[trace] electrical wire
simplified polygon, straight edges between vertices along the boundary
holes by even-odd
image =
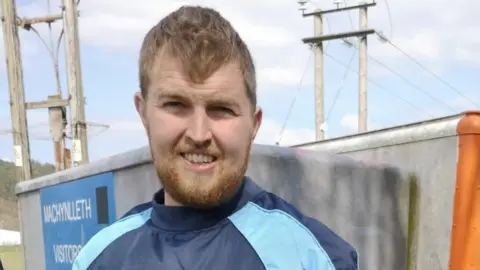
[[[62,96],[62,91],[60,77],[60,72],[58,62],[58,50],[57,48],[56,52],[57,53],[51,52],[51,53],[54,69],[57,91],[58,95]],[[52,51],[54,47],[53,31],[52,30],[52,23],[48,23],[49,32],[50,48]],[[47,12],[50,16],[51,12],[51,9],[50,0],[46,0],[47,4]],[[61,41],[61,37],[63,34],[63,27],[62,30],[58,43]],[[58,48],[59,47],[59,43],[56,47]]]
[[[354,50],[346,68],[342,80],[338,89],[336,90],[334,98],[332,105],[328,111],[324,122],[327,123],[336,104],[340,95],[340,94],[344,87],[348,73],[349,73],[351,64],[352,64],[356,54],[356,50]],[[351,15],[349,11],[347,11],[349,18],[352,30],[354,29],[353,21]],[[349,4],[344,0],[345,7]]]
[[[384,0],[384,1],[386,5],[389,21],[390,29],[390,39],[394,38],[393,37],[393,25],[392,18],[389,5],[388,0]]]
[[[319,4],[312,1],[313,0],[310,0],[306,1],[313,5],[318,9],[320,9]],[[326,26],[329,32],[330,32],[331,28],[330,30],[330,25],[328,21],[328,19],[325,15],[324,17],[326,24]]]
[[[448,109],[452,112],[455,112],[455,109],[454,109],[443,101],[437,98],[431,94],[421,88],[406,78],[406,77],[395,71],[383,63],[369,55],[368,55],[370,59],[371,59],[379,65],[391,72],[393,74],[397,76],[412,87],[423,93],[429,97],[433,100],[434,100]]]
[[[369,58],[376,62],[376,63],[400,78],[412,87],[423,93],[429,97],[433,100],[437,101],[440,104],[447,108],[452,112],[455,112],[455,109],[454,109],[446,103],[432,95],[420,87],[409,80],[404,76],[397,72],[392,69],[369,54],[367,54]],[[354,46],[355,47],[358,51],[358,46]]]
[[[56,85],[57,87],[57,92],[60,96],[62,92],[61,85],[60,77],[59,62],[59,54],[61,41],[64,34],[64,28],[62,27],[61,31],[58,38],[56,48],[54,48],[53,35],[52,26],[51,28],[51,23],[48,23],[49,33],[50,45],[48,44],[36,28],[32,25],[29,25],[24,29],[33,31],[37,36],[43,44],[49,53],[54,69]],[[50,0],[46,0],[48,14],[51,14],[51,9]],[[16,16],[17,20],[21,21],[20,17]],[[77,5],[81,1],[77,0]]]
[[[278,138],[275,145],[279,145],[281,140],[283,137],[285,130],[287,124],[291,114],[293,108],[297,98],[301,90],[301,87],[306,74],[309,68],[309,65],[313,55],[314,55],[314,49],[312,49],[310,53],[302,75],[297,88],[297,92],[294,97],[291,103],[287,112],[287,114],[282,126],[279,132]]]
[[[459,90],[447,82],[438,75],[414,58],[403,50],[398,47],[397,45],[393,44],[391,40],[387,39],[386,42],[403,54],[408,58],[414,62],[423,69],[429,73],[441,82],[446,86],[455,92],[477,108],[480,108],[480,105],[476,103],[472,100],[469,98]]]
[[[281,140],[282,139],[290,116],[295,103],[298,96],[300,92],[303,81],[309,66],[309,64],[314,53],[315,46],[310,47],[311,51],[311,52],[307,61],[307,63],[304,71],[301,77],[297,90],[297,92],[292,101],[287,112],[287,114],[282,126],[281,130],[279,131],[279,135],[275,145],[279,145]],[[326,26],[329,32],[331,31],[330,25],[327,17],[324,17],[325,23],[326,21]],[[312,0],[308,0],[309,3],[313,5],[318,9],[319,8],[318,4],[313,2]],[[328,48],[331,42],[325,42],[327,43],[324,49],[324,53]]]
[[[351,16],[350,10],[347,10],[347,12],[349,19],[352,30],[354,30],[354,26],[352,17]],[[344,0],[345,7],[349,6],[348,5],[347,0]]]
[[[368,81],[374,85],[402,101],[421,112],[428,116],[432,118],[434,118],[434,116],[426,111],[420,107],[405,99],[398,95],[394,92],[377,83],[373,80],[369,78],[367,78]],[[340,65],[345,67],[349,69],[351,71],[357,74],[359,74],[359,72],[351,68],[348,68],[348,65],[340,61],[331,55],[325,52],[324,54],[331,59]]]
[[[330,117],[334,107],[335,107],[336,103],[337,102],[341,92],[344,88],[347,77],[350,70],[350,67],[353,62],[354,59],[356,54],[356,50],[354,50],[346,68],[340,85],[337,89],[335,94],[334,99],[331,106],[328,111],[326,118],[324,122],[327,123]]]
[[[58,94],[61,94],[62,92],[60,80],[60,74],[58,60],[60,43],[63,35],[63,30],[62,30],[58,40],[57,46],[55,50],[49,46],[45,40],[34,26],[30,26],[29,29],[33,31],[41,41],[44,45],[49,53],[54,69],[56,85],[57,85],[57,90]]]
[[[321,17],[325,20],[325,24],[328,32],[331,32],[331,29],[329,21],[327,16],[323,16]],[[314,3],[312,0],[308,0],[309,3],[313,5],[318,9],[320,9],[320,8],[318,3]],[[329,42],[331,41],[325,41],[326,45],[324,49],[324,50],[328,50],[327,49],[331,43]]]

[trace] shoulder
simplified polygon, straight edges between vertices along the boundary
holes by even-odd
[[[290,243],[290,246],[295,245],[298,254],[296,259],[300,260],[302,265],[306,270],[329,269],[333,270],[336,269],[354,270],[358,269],[358,255],[355,249],[348,243],[325,225],[319,221],[303,214],[291,204],[273,194],[266,192],[253,201],[249,203],[231,218],[233,223],[245,234],[259,234],[255,232],[245,232],[249,230],[261,231],[264,227],[265,234],[261,238],[270,242],[279,242],[274,249],[282,249],[279,245],[284,245]],[[292,257],[291,250],[287,248],[285,256]]]
[[[141,213],[145,211],[146,210],[150,209],[152,207],[152,203],[150,202],[146,203],[144,203],[136,206],[131,209],[124,214],[121,218],[122,219],[124,218],[132,215]]]
[[[149,203],[136,206],[129,211],[120,219],[96,233],[79,252],[72,266],[72,270],[84,270],[89,269],[90,265],[108,248],[110,248],[115,241],[126,234],[143,226],[150,219],[151,213],[151,208]]]

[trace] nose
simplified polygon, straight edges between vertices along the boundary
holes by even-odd
[[[204,111],[199,110],[195,110],[195,112],[191,116],[186,134],[187,139],[199,147],[206,146],[211,142],[213,136],[210,127],[208,116]]]

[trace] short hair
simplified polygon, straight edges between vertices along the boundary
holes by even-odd
[[[239,63],[242,73],[247,95],[255,109],[256,105],[256,77],[253,59],[247,46],[233,26],[218,12],[213,9],[199,6],[183,6],[165,17],[146,34],[141,49],[139,63],[139,75],[141,94],[146,98],[150,80],[151,71],[156,63],[159,53],[163,51],[169,56],[179,61],[185,73],[193,83],[202,83],[221,67],[233,61]]]

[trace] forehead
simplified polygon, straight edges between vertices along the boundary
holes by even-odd
[[[163,57],[159,57],[151,70],[151,91],[159,94],[165,90],[170,93],[174,92],[177,94],[187,94],[195,97],[208,96],[212,95],[217,96],[234,96],[239,99],[242,95],[246,97],[246,90],[242,71],[238,62],[234,62],[228,63],[217,70],[209,77],[200,83],[193,83],[189,77],[185,72],[179,61],[171,58]]]

